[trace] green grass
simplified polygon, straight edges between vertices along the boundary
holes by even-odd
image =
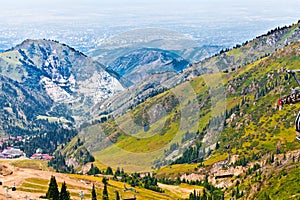
[[[300,164],[296,162],[295,164],[290,162],[283,167],[269,166],[266,167],[267,171],[264,171],[262,176],[258,175],[254,175],[243,178],[240,187],[239,185],[240,190],[244,190],[248,192],[244,195],[250,199],[259,199],[262,200],[266,199],[266,196],[273,200],[292,199],[299,199],[300,195],[299,182],[300,184],[300,169],[299,171]],[[255,190],[251,190],[251,185],[258,188]],[[251,195],[251,198],[248,196]]]
[[[275,176],[272,177],[268,182],[269,184],[267,188],[263,188],[262,191],[258,197],[258,199],[263,199],[263,193],[266,192],[271,198],[272,199],[279,199],[277,200],[286,199],[299,199],[300,197],[300,190],[299,186],[300,180],[300,174],[299,165],[297,165],[296,168],[289,170],[284,169],[279,172],[279,175]],[[287,172],[287,174],[284,173]]]
[[[163,199],[161,200],[168,199],[181,199],[181,198],[171,193],[158,193],[153,191],[138,187],[135,187],[137,200],[138,199],[143,199],[148,200],[146,199],[153,200],[158,200]],[[115,190],[119,191],[119,192],[122,197],[126,196],[129,197],[133,197],[133,193],[128,192],[124,193],[123,191],[124,187],[124,183],[115,181],[113,180],[109,180],[108,185],[108,191],[110,200],[115,198],[114,193]],[[102,183],[102,178],[100,177],[77,175],[71,174],[73,175],[68,175],[72,178],[80,180],[85,180],[95,182],[97,186],[96,185],[98,195],[102,195],[102,190],[100,190],[98,184]],[[126,187],[130,187],[130,186],[126,184]]]
[[[47,171],[51,171],[52,169],[48,167],[48,161],[40,160],[36,160],[27,159],[23,160],[18,160],[11,163],[14,166],[22,168],[27,168],[31,169]]]
[[[48,190],[42,190],[31,188],[21,187],[17,189],[24,192],[35,193],[46,194],[46,191]]]
[[[46,194],[46,193],[48,189],[49,180],[37,178],[27,178],[22,184],[22,185],[18,190],[26,192]],[[73,191],[83,190],[86,194],[85,197],[90,197],[89,191],[90,190],[85,187],[83,187],[71,185],[67,183],[67,188],[70,192],[72,198],[73,197],[78,196],[78,193]],[[59,190],[61,188],[62,182],[57,182]]]
[[[22,82],[22,76],[27,77],[28,75],[27,71],[25,70],[20,70],[20,67],[18,68],[17,66],[21,66],[22,65],[18,59],[20,57],[20,56],[19,52],[15,51],[11,51],[9,52],[5,52],[1,53],[0,58],[0,64],[2,68],[2,71],[1,73],[5,76],[7,76],[19,82]],[[12,66],[6,64],[7,62],[15,66]],[[3,61],[5,64],[2,65],[1,64]],[[3,69],[4,66],[5,67],[5,66],[7,67]],[[18,58],[16,58],[17,56]]]
[[[36,184],[29,182],[24,182],[22,185],[22,187],[34,189],[46,191],[48,188],[46,185],[42,185]]]
[[[214,153],[216,154],[212,153],[214,154],[202,163],[206,166],[209,166],[215,163],[220,161],[225,160],[229,157],[228,156],[226,153],[221,154],[219,153]]]
[[[65,119],[66,118],[60,117],[61,118],[56,117],[52,117],[39,115],[38,117],[37,115],[37,119],[49,120],[47,121],[52,122],[57,122],[70,123],[70,121]]]
[[[173,178],[173,179],[177,178],[179,174],[183,174],[187,172],[190,173],[194,172],[195,170],[195,168],[197,168],[199,164],[178,164],[174,165],[171,165],[165,166],[158,170],[156,170],[157,177],[160,178],[164,177]]]
[[[194,110],[190,111],[190,107],[194,104],[192,102],[199,91],[200,96],[207,96],[206,90],[209,78],[205,81],[203,77],[192,80],[191,84],[186,83],[146,101],[132,110],[128,111],[125,115],[121,116],[113,121],[111,120],[105,123],[100,126],[96,125],[87,129],[86,132],[85,139],[93,145],[93,142],[97,136],[101,132],[112,135],[118,135],[115,143],[112,145],[104,149],[96,151],[93,154],[99,162],[104,163],[115,168],[120,167],[130,171],[142,170],[142,171],[151,169],[155,160],[163,158],[165,150],[168,150],[173,143],[180,143],[187,130],[191,133],[195,133],[199,130],[201,131],[207,124],[209,121],[211,113],[207,110],[200,111],[205,114],[199,122],[196,115],[198,115]],[[150,129],[145,132],[141,126],[136,124],[143,117],[143,109],[147,108],[148,109],[158,104],[165,105],[165,108],[168,112],[160,119],[150,125]],[[179,106],[171,107],[178,104],[173,99],[172,95],[186,97],[179,103],[186,109],[183,113]],[[187,117],[182,117],[181,115],[185,115]],[[216,109],[219,109],[219,104]]]

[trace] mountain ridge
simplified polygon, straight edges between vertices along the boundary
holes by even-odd
[[[182,72],[186,68],[187,68],[190,63],[178,55],[172,52],[156,48],[144,48],[132,51],[131,52],[121,56],[116,59],[108,64],[108,68],[109,68],[126,78],[126,79],[131,80],[136,83],[144,79],[151,74],[157,73],[168,72],[166,71]]]
[[[230,50],[230,49],[221,50],[218,54],[194,64],[184,70],[183,73],[177,74],[170,76],[166,73],[165,78],[162,74],[156,75],[151,75],[153,80],[159,79],[159,77],[163,77],[158,83],[158,85],[149,90],[143,91],[141,87],[133,85],[130,90],[125,90],[117,95],[122,96],[122,101],[115,101],[116,95],[111,99],[112,103],[108,100],[98,105],[105,111],[95,113],[95,117],[104,113],[110,113],[114,116],[119,115],[128,109],[144,101],[151,96],[156,95],[164,91],[175,87],[176,86],[203,74],[210,73],[214,73],[224,71],[232,71],[244,67],[248,64],[256,61],[273,53],[278,49],[282,48],[292,42],[300,40],[300,21],[292,25],[274,29],[263,35],[257,37],[250,41],[246,41],[241,45],[237,45]],[[140,96],[133,97],[131,96],[137,92]],[[144,80],[144,84],[146,84],[148,80]],[[264,48],[267,43],[267,46]],[[150,81],[150,83],[154,81]]]
[[[25,88],[28,93],[33,95],[31,99],[39,96],[44,97],[47,107],[43,113],[36,114],[35,117],[42,116],[42,118],[53,117],[60,117],[56,111],[63,111],[66,118],[72,118],[79,121],[89,117],[88,110],[94,105],[104,100],[115,93],[119,92],[125,88],[122,84],[127,83],[123,80],[119,80],[120,76],[109,70],[107,72],[105,67],[99,63],[92,60],[82,53],[67,45],[51,40],[35,40],[29,39],[14,47],[0,54],[0,75],[9,78],[5,80],[11,83],[9,84],[17,83],[20,87]],[[5,113],[8,115],[13,115],[17,116],[16,112]],[[17,99],[19,89],[14,93]],[[6,108],[14,111],[17,109],[11,108]],[[6,93],[2,90],[4,97]],[[15,104],[8,104],[13,106]],[[21,103],[19,106],[22,107]]]

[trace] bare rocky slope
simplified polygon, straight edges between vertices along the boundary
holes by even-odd
[[[106,99],[123,90],[130,83],[122,80],[119,75],[107,69],[99,63],[94,61],[83,54],[68,46],[55,41],[43,40],[27,40],[15,47],[0,54],[0,67],[1,89],[0,93],[1,107],[1,132],[11,133],[18,129],[33,129],[39,125],[33,121],[44,119],[59,119],[66,122],[81,121],[89,117],[89,109],[98,103]]]

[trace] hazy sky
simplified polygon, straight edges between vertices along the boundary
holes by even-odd
[[[101,20],[101,18],[106,21],[110,19],[112,23],[120,23],[125,20],[132,20],[140,23],[151,20],[149,18],[164,20],[189,19],[194,18],[200,20],[225,20],[223,19],[233,20],[237,18],[251,20],[280,20],[293,21],[300,17],[300,1],[298,0],[217,0],[174,0],[172,1],[160,0],[73,0],[11,0],[1,2],[0,13],[1,19],[7,22],[16,23],[20,23],[40,21],[73,20]]]
[[[192,35],[214,44],[230,39],[232,43],[242,42],[264,33],[278,26],[289,25],[296,22],[300,19],[300,0],[172,0],[66,0],[1,0],[0,13],[0,38],[5,49],[27,38],[51,38],[68,43],[81,45],[77,38],[83,36],[82,32],[86,30],[93,30],[95,39],[102,38],[106,35],[118,34],[133,29],[153,27],[151,28],[162,28]],[[76,42],[72,37],[77,37]],[[84,39],[89,42],[89,38]]]

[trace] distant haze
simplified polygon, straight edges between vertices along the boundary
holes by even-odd
[[[96,21],[100,22],[102,17],[106,23],[123,23],[128,20],[133,20],[137,24],[151,23],[151,17],[158,21],[173,21],[187,19],[193,19],[201,21],[212,20],[220,21],[227,20],[233,20],[239,18],[239,20],[248,20],[291,21],[295,20],[300,17],[300,1],[294,0],[269,0],[265,1],[261,0],[250,0],[246,1],[242,0],[186,0],[182,1],[176,0],[171,1],[161,0],[105,0],[50,0],[12,0],[1,2],[0,13],[1,19],[7,20],[13,23],[16,22],[22,23],[45,20],[54,21],[58,19],[65,20],[72,20],[77,19]]]
[[[297,22],[300,18],[300,1],[296,0],[250,0],[246,1],[242,0],[175,0],[171,1],[161,0],[62,0],[10,0],[1,2],[0,11],[0,39],[8,39],[21,41],[22,39],[35,37],[42,38],[51,38],[67,42],[72,42],[72,38],[81,36],[80,30],[94,31],[93,35],[97,35],[99,38],[109,35],[119,34],[120,32],[138,28],[154,27],[172,30],[198,38],[205,37],[213,43],[222,43],[222,41],[217,41],[221,34],[229,34],[236,39],[229,40],[229,44],[236,42],[240,42],[254,37],[278,26],[286,25]],[[6,46],[12,45],[10,41],[1,43]],[[78,44],[80,38],[78,39],[72,43]],[[217,38],[210,38],[210,35],[215,35]]]

